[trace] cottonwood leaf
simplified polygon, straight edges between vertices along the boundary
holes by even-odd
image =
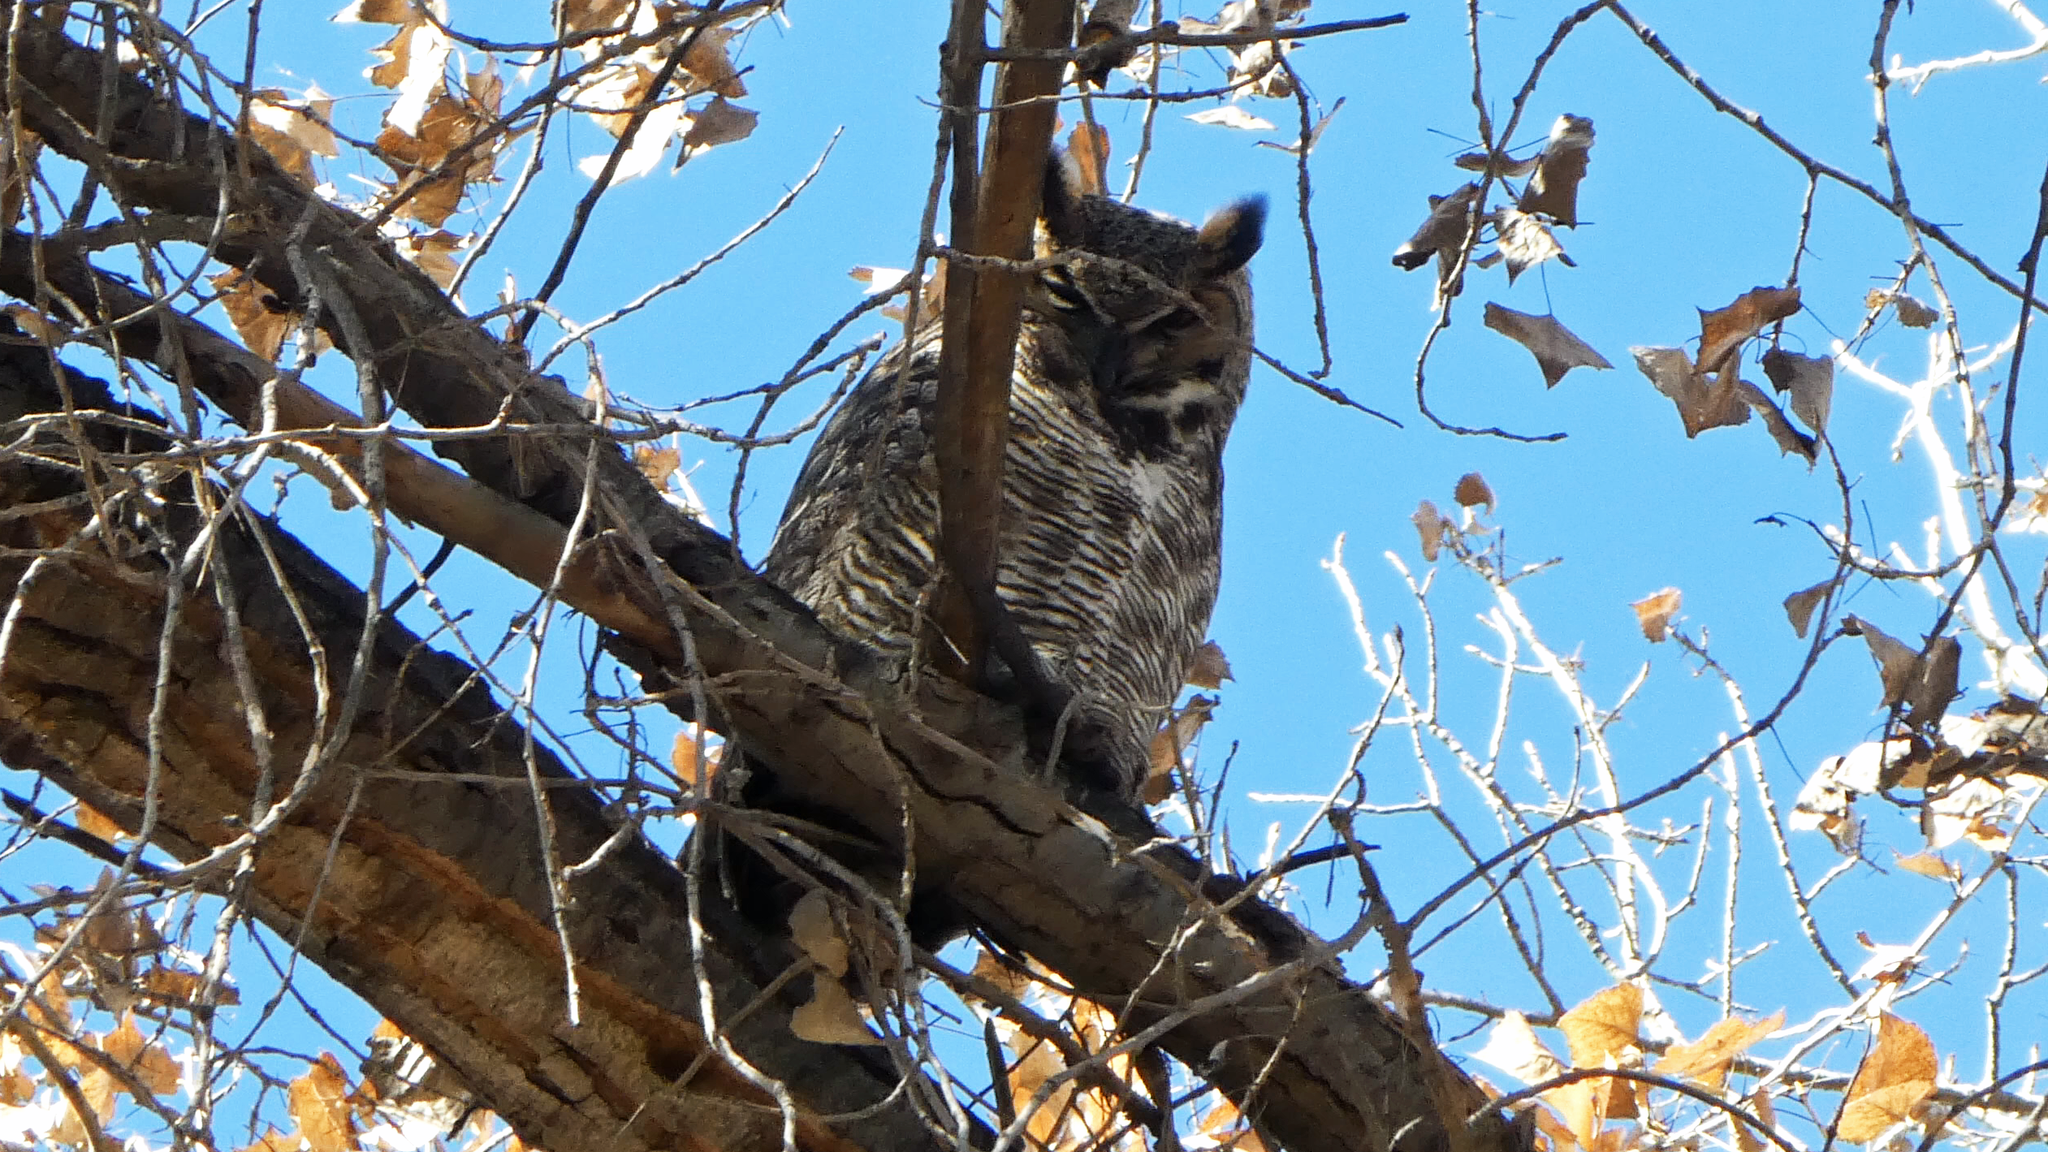
[[[1885,707],[1905,706],[1907,725],[1915,727],[1938,722],[1958,693],[1959,679],[1960,643],[1954,636],[1933,636],[1919,652],[1853,614],[1843,620],[1846,633],[1863,636],[1873,657],[1878,661]]]
[[[1844,1140],[1867,1144],[1899,1124],[1912,1119],[1920,1104],[1935,1091],[1937,1061],[1934,1046],[1923,1030],[1886,1012],[1879,1017],[1877,1032],[1847,1091],[1835,1131]]]
[[[1191,662],[1185,683],[1193,687],[1215,689],[1220,687],[1221,682],[1232,679],[1231,668],[1223,650],[1214,640],[1207,640],[1197,649]]]
[[[1834,370],[1833,358],[1808,356],[1773,348],[1766,351],[1762,358],[1763,371],[1777,391],[1790,393],[1791,412],[1817,434],[1824,434],[1830,412]]]
[[[1392,264],[1410,272],[1419,267],[1433,255],[1444,253],[1453,255],[1461,249],[1475,222],[1471,219],[1470,210],[1479,192],[1479,184],[1469,183],[1444,196],[1429,196],[1430,213],[1417,231],[1392,254]]]
[[[1564,1014],[1557,1025],[1567,1039],[1573,1068],[1595,1068],[1605,1066],[1640,1051],[1639,1029],[1643,1006],[1643,991],[1634,984],[1620,984],[1594,994]]]
[[[1495,214],[1498,250],[1505,259],[1510,285],[1526,269],[1553,258],[1568,266],[1576,266],[1557,241],[1545,221],[1532,214],[1512,209],[1502,209]]]
[[[1142,799],[1148,804],[1160,803],[1172,794],[1172,772],[1183,764],[1187,749],[1193,745],[1218,702],[1216,698],[1197,695],[1191,698],[1185,706],[1176,710],[1155,734],[1150,744],[1148,774],[1141,792]]]
[[[1579,184],[1585,175],[1595,134],[1592,119],[1566,114],[1554,121],[1548,141],[1536,159],[1535,174],[1519,200],[1518,206],[1523,212],[1543,213],[1562,225],[1573,227],[1577,225],[1576,196]]]
[[[1965,839],[1988,852],[2001,853],[2010,847],[2012,832],[1994,820],[2006,799],[2006,790],[1992,781],[1981,779],[1964,779],[1930,794],[1921,812],[1922,832],[1931,848],[1940,849]]]
[[[737,29],[726,27],[702,28],[680,66],[696,80],[691,92],[711,91],[721,97],[737,99],[745,97],[749,93],[731,58],[728,46]]]
[[[1813,613],[1824,601],[1835,581],[1832,577],[1822,582],[1788,595],[1783,602],[1784,609],[1796,635],[1803,639],[1806,635]]]
[[[1484,1046],[1474,1054],[1477,1058],[1505,1071],[1526,1083],[1538,1083],[1555,1077],[1566,1071],[1563,1062],[1545,1046],[1520,1011],[1508,1010],[1493,1027]]]
[[[1636,615],[1642,632],[1646,639],[1653,643],[1663,641],[1668,634],[1670,622],[1682,604],[1682,593],[1678,588],[1668,587],[1630,604]]]
[[[1097,124],[1085,122],[1076,125],[1068,137],[1067,154],[1079,170],[1082,186],[1086,192],[1097,195],[1105,195],[1105,175],[1111,151],[1110,139],[1106,130]]]
[[[1893,303],[1897,317],[1904,326],[1915,328],[1930,328],[1940,319],[1940,313],[1935,309],[1904,293],[1894,294]]]
[[[1907,856],[1894,850],[1895,862],[1904,871],[1928,877],[1952,882],[1961,879],[1961,870],[1958,865],[1933,852],[1922,852]]]
[[[691,787],[715,777],[721,765],[721,746],[707,743],[700,758],[699,752],[700,734],[694,725],[685,725],[677,734],[672,744],[671,767],[678,779]]]
[[[298,317],[273,294],[242,270],[231,268],[209,278],[209,282],[217,293],[216,301],[227,314],[231,325],[251,353],[266,361],[275,361],[286,337],[298,322]]]
[[[1444,534],[1449,524],[1430,500],[1422,500],[1411,518],[1419,533],[1422,553],[1426,562],[1436,562]]]
[[[1783,453],[1799,455],[1807,460],[1811,468],[1817,461],[1817,441],[1794,428],[1783,412],[1770,397],[1754,385],[1738,378],[1733,382],[1738,394],[1762,418],[1768,431]]]
[[[791,938],[817,967],[835,979],[844,975],[847,969],[848,947],[837,926],[828,898],[822,890],[814,888],[805,893],[796,903],[788,917]]]
[[[1742,344],[1755,336],[1767,325],[1796,314],[1800,306],[1800,292],[1796,287],[1782,288],[1762,286],[1743,294],[1726,307],[1711,311],[1701,309],[1701,343],[1697,365],[1702,374],[1722,371],[1723,361],[1736,353]]]
[[[1764,1131],[1775,1131],[1775,1111],[1768,1094],[1763,1090],[1759,1089],[1744,1097],[1743,1104],[1747,1111],[1761,1121]],[[1731,1124],[1737,1146],[1737,1152],[1762,1152],[1765,1142],[1749,1123],[1731,1117]]]
[[[1716,382],[1710,384],[1682,349],[1670,347],[1648,347],[1636,346],[1631,352],[1639,368],[1659,391],[1672,400],[1677,408],[1689,439],[1711,428],[1743,424],[1750,418],[1750,408],[1735,388]]]
[[[1241,105],[1229,104],[1188,114],[1186,118],[1198,124],[1213,125],[1249,131],[1270,131],[1276,129],[1274,124],[1246,110]]]
[[[1468,508],[1483,506],[1491,513],[1495,507],[1495,496],[1481,474],[1474,472],[1461,476],[1454,487],[1454,498],[1460,506]]]
[[[1548,387],[1553,387],[1572,368],[1582,366],[1605,370],[1614,366],[1551,315],[1539,316],[1520,312],[1489,302],[1484,309],[1484,325],[1523,345],[1536,358]]]
[[[724,96],[718,96],[691,118],[689,127],[683,136],[684,151],[678,155],[678,167],[685,160],[717,146],[742,140],[753,132],[759,119],[759,112],[730,103]]]
[[[102,1036],[98,1049],[127,1070],[138,1083],[149,1092],[160,1095],[176,1091],[180,1082],[180,1066],[161,1045],[142,1036],[132,1012],[122,1012],[118,1027]],[[134,1094],[126,1083],[118,1079],[113,1082],[115,1090]]]
[[[287,1089],[288,1110],[311,1152],[352,1152],[356,1145],[356,1138],[349,1114],[347,1081],[336,1058],[330,1053],[323,1053],[304,1075],[290,1082]]]
[[[303,98],[294,100],[280,89],[263,89],[254,93],[249,101],[250,132],[255,141],[287,170],[309,183],[315,182],[310,156],[334,157],[339,154],[335,136],[330,127],[334,100],[316,86],[309,86]]]
[[[1454,161],[1455,166],[1464,170],[1485,174],[1490,168],[1494,177],[1521,178],[1535,171],[1541,154],[1524,159],[1515,159],[1502,152],[1470,152],[1458,156]]]
[[[1652,1071],[1693,1080],[1716,1092],[1722,1088],[1734,1058],[1782,1026],[1786,1015],[1781,1011],[1754,1023],[1734,1016],[1718,1021],[1697,1041],[1672,1047],[1652,1066]]]
[[[800,1039],[816,1043],[868,1046],[879,1045],[883,1042],[868,1029],[856,1005],[840,981],[814,972],[812,998],[790,1015],[790,1030]]]

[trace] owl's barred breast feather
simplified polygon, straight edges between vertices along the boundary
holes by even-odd
[[[1053,682],[1075,695],[1076,731],[1092,732],[1114,788],[1133,797],[1144,780],[1150,739],[1183,685],[1190,658],[1203,639],[1220,580],[1222,448],[1249,377],[1251,338],[1250,287],[1242,265],[1256,247],[1264,208],[1256,201],[1235,205],[1201,230],[1100,197],[1076,195],[1063,180],[1048,178],[1045,215],[1051,255],[1071,257],[1044,275],[1027,299],[1013,373],[998,555],[997,592]],[[904,659],[912,653],[939,577],[937,473],[930,440],[937,389],[938,328],[934,323],[891,351],[855,388],[820,436],[799,476],[763,573],[805,603],[835,632]]]

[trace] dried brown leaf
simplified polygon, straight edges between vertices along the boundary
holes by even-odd
[[[1575,266],[1575,262],[1566,254],[1552,233],[1548,224],[1536,215],[1511,209],[1500,209],[1494,217],[1498,237],[1496,246],[1506,261],[1510,285],[1526,269],[1553,258],[1568,266]]]
[[[1479,192],[1479,184],[1469,183],[1444,196],[1430,196],[1430,213],[1412,236],[1395,250],[1391,259],[1395,266],[1411,272],[1439,253],[1454,254],[1461,249],[1475,222],[1469,213]]]
[[[1788,595],[1783,602],[1785,612],[1798,637],[1803,639],[1806,635],[1813,613],[1825,600],[1829,591],[1834,586],[1834,578],[1830,578],[1820,583]]]
[[[1895,862],[1904,871],[1923,876],[1952,882],[1961,879],[1961,867],[1934,852],[1920,852],[1909,856],[1901,854],[1894,850]]]
[[[1754,337],[1767,325],[1796,314],[1800,306],[1799,288],[1756,287],[1739,297],[1728,306],[1714,311],[1700,310],[1701,326],[1701,345],[1696,365],[1701,373],[1723,372],[1723,362],[1738,352],[1742,344]]]
[[[275,296],[242,270],[232,268],[210,277],[209,282],[218,294],[217,299],[237,334],[252,353],[263,360],[275,361],[285,339],[297,322],[295,315]]]
[[[835,979],[846,974],[849,948],[836,923],[829,899],[822,890],[813,888],[800,898],[790,912],[788,922],[792,938],[815,965]]]
[[[1068,137],[1066,155],[1072,159],[1080,174],[1083,190],[1091,194],[1102,195],[1106,193],[1106,175],[1111,146],[1108,131],[1092,121],[1076,125]]]
[[[816,1043],[868,1046],[880,1045],[882,1041],[869,1030],[858,1008],[844,987],[837,979],[814,972],[812,998],[790,1015],[790,1030],[801,1039]]]
[[[1221,647],[1212,639],[1205,642],[1195,651],[1185,680],[1188,685],[1200,688],[1217,689],[1223,681],[1232,679],[1230,665]]]
[[[1697,1041],[1672,1047],[1651,1067],[1654,1072],[1693,1080],[1716,1092],[1722,1088],[1734,1058],[1781,1027],[1785,1013],[1781,1010],[1766,1019],[1754,1022],[1732,1017],[1718,1021]]]
[[[1491,168],[1494,177],[1522,178],[1535,171],[1540,159],[1540,153],[1525,159],[1517,160],[1504,153],[1469,152],[1455,158],[1454,165],[1463,170],[1484,174]]]
[[[335,1057],[324,1052],[304,1075],[290,1082],[287,1091],[288,1108],[310,1152],[355,1152],[356,1137],[349,1113],[347,1082]]]
[[[1639,368],[1659,391],[1671,399],[1678,410],[1689,439],[1715,427],[1740,425],[1750,418],[1750,407],[1735,388],[1718,381],[1711,383],[1697,370],[1685,352],[1680,348],[1636,346],[1631,352]]]
[[[1605,370],[1614,366],[1551,315],[1539,316],[1520,312],[1489,302],[1484,309],[1484,325],[1523,345],[1536,358],[1548,387],[1553,387],[1572,368],[1582,366]]]
[[[153,1094],[167,1094],[176,1090],[180,1082],[180,1065],[162,1046],[147,1039],[141,1033],[132,1012],[124,1012],[116,1029],[103,1035],[99,1044],[100,1051],[128,1070],[136,1082]],[[118,1079],[111,1082],[115,1091],[130,1092],[128,1084]]]
[[[1431,501],[1422,500],[1412,518],[1419,533],[1422,553],[1425,561],[1433,563],[1437,559],[1448,523]]]
[[[1503,1015],[1490,1031],[1486,1044],[1474,1056],[1505,1071],[1526,1083],[1533,1084],[1556,1077],[1566,1070],[1563,1062],[1546,1047],[1519,1011],[1510,1010]]]
[[[1639,625],[1646,639],[1654,643],[1663,641],[1668,634],[1670,622],[1682,604],[1682,593],[1678,588],[1668,587],[1630,604],[1638,619]]]
[[[1175,711],[1155,734],[1150,745],[1148,774],[1142,790],[1142,797],[1147,804],[1163,802],[1172,791],[1172,773],[1182,765],[1187,749],[1193,745],[1217,704],[1216,698],[1197,695],[1191,698],[1186,705]]]
[[[1737,394],[1747,405],[1761,417],[1768,431],[1783,453],[1798,455],[1807,460],[1811,468],[1817,461],[1817,441],[1794,428],[1774,401],[1754,384],[1736,378],[1734,384]]]
[[[678,779],[692,786],[716,776],[722,761],[719,747],[707,747],[703,756],[699,757],[699,733],[693,726],[686,726],[679,731],[672,744],[671,765]]]
[[[1640,1051],[1639,1028],[1643,1005],[1642,989],[1632,984],[1620,984],[1592,995],[1560,1017],[1558,1026],[1567,1039],[1573,1068],[1595,1068],[1608,1066]]]
[[[1940,312],[1905,293],[1897,293],[1892,298],[1892,303],[1899,321],[1904,326],[1919,329],[1932,327],[1940,318]]]
[[[1548,141],[1537,159],[1535,174],[1518,202],[1518,207],[1524,212],[1546,214],[1561,225],[1574,227],[1578,221],[1576,213],[1576,196],[1579,184],[1585,175],[1595,134],[1592,119],[1565,114],[1554,122]]]
[[[1771,348],[1762,357],[1763,370],[1777,392],[1790,392],[1790,410],[1817,434],[1824,433],[1830,412],[1835,362],[1830,357],[1813,357]]]
[[[702,30],[681,65],[697,81],[693,91],[712,91],[721,97],[737,99],[745,97],[749,93],[731,59],[728,44],[735,34],[735,28],[715,27]]]
[[[1934,1046],[1923,1030],[1886,1012],[1879,1018],[1877,1034],[1846,1091],[1836,1130],[1840,1138],[1857,1143],[1870,1143],[1897,1124],[1912,1119],[1918,1107],[1935,1090],[1937,1062]]]
[[[759,112],[730,103],[724,96],[718,96],[691,118],[690,126],[683,137],[685,151],[678,161],[714,147],[744,139],[752,133],[759,119]]]
[[[1495,507],[1495,496],[1481,474],[1476,472],[1471,472],[1460,477],[1454,488],[1454,499],[1460,506],[1469,508],[1483,506],[1491,513]]]

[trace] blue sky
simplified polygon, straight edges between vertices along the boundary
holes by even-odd
[[[1532,445],[1440,432],[1414,406],[1415,359],[1431,324],[1429,272],[1400,273],[1387,260],[1437,195],[1465,181],[1449,161],[1476,140],[1464,7],[1422,0],[1402,27],[1317,40],[1291,57],[1322,110],[1346,100],[1310,159],[1336,387],[1402,422],[1394,429],[1260,370],[1229,447],[1224,592],[1211,629],[1236,671],[1203,745],[1211,772],[1233,746],[1230,817],[1239,851],[1254,852],[1273,819],[1290,835],[1305,806],[1249,804],[1244,793],[1326,791],[1377,701],[1323,559],[1340,533],[1372,627],[1400,626],[1418,651],[1423,629],[1384,551],[1423,571],[1410,515],[1425,497],[1448,509],[1456,478],[1476,470],[1491,484],[1511,560],[1562,562],[1515,588],[1549,646],[1583,661],[1585,685],[1605,705],[1649,662],[1651,678],[1611,733],[1628,792],[1678,773],[1735,729],[1721,688],[1671,645],[1645,643],[1627,604],[1666,585],[1684,590],[1683,622],[1742,683],[1759,712],[1788,686],[1806,652],[1777,605],[1833,570],[1827,551],[1797,519],[1839,522],[1841,497],[1830,469],[1782,456],[1757,423],[1686,439],[1671,405],[1631,364],[1628,348],[1697,340],[1698,312],[1787,276],[1806,179],[1798,167],[1733,119],[1718,114],[1608,16],[1576,32],[1548,68],[1511,145],[1534,145],[1560,112],[1591,117],[1598,132],[1576,228],[1560,237],[1579,267],[1474,273],[1427,365],[1430,405],[1450,421],[1568,437]],[[753,137],[613,190],[601,204],[557,305],[577,319],[600,315],[711,251],[765,212],[843,130],[824,172],[787,215],[690,287],[608,330],[599,344],[612,388],[658,408],[778,378],[814,335],[860,298],[849,267],[909,264],[931,169],[940,4],[800,4],[751,33],[739,57],[760,123]],[[1873,136],[1868,71],[1875,5],[1643,2],[1637,14],[1708,81],[1818,158],[1888,188]],[[1914,206],[2009,274],[2030,236],[2041,169],[2042,69],[2037,61],[1935,77],[1919,96],[1896,95],[1892,121]],[[1166,108],[1137,202],[1191,220],[1246,193],[1268,194],[1275,210],[1255,271],[1261,348],[1302,371],[1317,365],[1290,156],[1255,141],[1291,139],[1292,100],[1248,105],[1284,130],[1255,134],[1185,122],[1202,104]],[[1898,223],[1841,187],[1822,185],[1801,276],[1807,310],[1788,323],[1788,347],[1821,356],[1861,320],[1863,293],[1888,282],[1909,250]],[[1897,402],[1839,376],[1831,426],[1867,541],[1918,543],[1932,507],[1924,464],[1891,458]],[[1832,648],[1761,750],[1783,806],[1820,760],[1877,734],[1877,675],[1859,641]],[[258,82],[291,88],[312,81],[343,98],[336,119],[368,137],[387,98],[359,75],[386,27],[328,25],[324,4],[268,5]],[[545,270],[582,183],[573,162],[611,143],[588,121],[567,121],[539,190],[473,280],[468,307],[483,310],[508,270],[530,291]],[[1814,980],[1759,841],[1742,864],[1756,897],[1738,943],[1781,942],[1738,987],[1744,1004],[1800,1017],[1841,998]],[[1474,583],[1444,561],[1434,597],[1448,721],[1482,745],[1498,682],[1463,646],[1491,644]],[[1833,894],[1838,946],[1857,928],[1883,940],[1911,931],[1947,894],[1935,881],[1863,870]],[[1508,0],[1480,18],[1486,96],[1496,121],[1568,6]],[[1901,10],[1890,47],[1910,61],[2011,45],[2020,36],[1993,4],[1954,2]],[[1478,322],[1485,301],[1559,317],[1617,367],[1573,372],[1548,392],[1528,354]],[[1411,909],[1458,871],[1439,833],[1403,817],[1363,825],[1397,905]],[[1485,926],[1424,962],[1431,984],[1533,1009],[1541,1004]],[[741,504],[747,554],[763,553],[802,447],[757,456]],[[486,647],[531,594],[464,556],[440,586],[477,592],[471,632]],[[1953,261],[1944,262],[1969,345],[1995,341],[2014,323],[2015,307]],[[1510,744],[1528,738],[1554,766],[1572,761],[1572,730],[1547,688],[1525,681]],[[1906,638],[1929,626],[1933,601],[1912,588],[1852,582],[1849,609]],[[285,520],[339,557],[361,548],[361,525],[321,512],[326,497],[302,483]],[[1364,761],[1374,803],[1408,800],[1417,785],[1405,734],[1394,733]],[[481,33],[540,38],[543,6],[453,2],[457,26]],[[1888,322],[1863,353],[1910,378],[1926,360],[1925,337]],[[685,443],[697,488],[722,511],[734,461],[723,447]],[[1960,976],[1900,1010],[1923,1021],[1971,1010],[1983,980]],[[1111,185],[1136,139],[1140,105],[1096,102],[1113,144]],[[550,696],[570,729],[581,683],[574,651],[552,655]],[[1556,980],[1570,1002],[1607,982],[1560,938]],[[1678,929],[1673,974],[1698,977],[1712,913]],[[1918,847],[1908,818],[1875,819],[1869,852]],[[2017,445],[2031,473],[2042,417],[2023,404]],[[1825,840],[1806,832],[1793,841],[1809,873],[1833,861]],[[1936,1043],[1968,1053],[1982,1030],[1963,1016]],[[1341,928],[1351,884],[1337,877],[1338,910],[1304,909],[1321,928]],[[777,409],[781,421],[809,411],[829,386],[818,381]],[[1386,9],[1323,0],[1312,19],[1381,15]],[[2023,575],[2042,562],[2035,538],[2012,539],[2008,550]],[[1942,960],[1971,932],[1981,954],[1997,916],[1942,940]],[[1642,821],[1698,819],[1697,792]],[[346,401],[354,380],[333,356],[321,371]],[[1710,1019],[1696,1002],[1672,998],[1689,1033]],[[595,740],[582,745],[602,775],[615,755]],[[239,34],[222,19],[215,51]],[[2038,994],[2026,1027],[2044,1028]],[[716,414],[743,427],[750,408]],[[1324,873],[1302,881],[1319,902]]]

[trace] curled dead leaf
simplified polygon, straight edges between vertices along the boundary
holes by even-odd
[[[1521,344],[1536,358],[1548,387],[1553,387],[1572,368],[1582,366],[1605,370],[1614,366],[1551,315],[1540,316],[1519,312],[1490,302],[1485,305],[1483,323],[1488,327]]]
[[[1419,267],[1433,256],[1454,257],[1462,247],[1476,222],[1472,219],[1471,210],[1479,192],[1479,184],[1469,182],[1445,196],[1430,196],[1430,213],[1416,232],[1393,252],[1392,263],[1401,269],[1411,271]]]
[[[1639,986],[1624,983],[1608,988],[1589,997],[1560,1017],[1558,1026],[1567,1039],[1573,1068],[1591,1068],[1610,1066],[1641,1051],[1639,1031],[1643,1007],[1643,994]]]
[[[1877,1032],[1845,1095],[1835,1130],[1842,1139],[1858,1143],[1871,1143],[1895,1126],[1912,1119],[1921,1103],[1935,1091],[1937,1061],[1934,1046],[1923,1030],[1886,1012],[1878,1018]]]
[[[1495,496],[1481,474],[1472,471],[1460,477],[1454,488],[1454,498],[1460,506],[1468,508],[1483,506],[1491,513],[1495,507]]]
[[[1710,383],[1694,365],[1684,350],[1678,348],[1636,346],[1631,352],[1639,368],[1659,392],[1671,399],[1678,410],[1688,438],[1696,437],[1700,432],[1718,427],[1740,425],[1750,418],[1750,407],[1732,384],[1718,380]]]
[[[1182,766],[1188,749],[1192,747],[1218,702],[1216,698],[1197,695],[1190,698],[1186,705],[1176,710],[1155,734],[1150,745],[1148,773],[1140,795],[1146,804],[1162,803],[1172,792],[1172,773]]]
[[[1489,1033],[1487,1042],[1474,1056],[1505,1071],[1526,1083],[1533,1084],[1556,1077],[1566,1070],[1563,1062],[1545,1046],[1521,1012],[1510,1010],[1503,1014]]]
[[[1781,1027],[1786,1016],[1781,1010],[1767,1018],[1753,1023],[1734,1016],[1718,1021],[1697,1041],[1671,1046],[1652,1068],[1655,1072],[1693,1080],[1716,1092],[1722,1088],[1734,1058]]]
[[[1548,224],[1536,215],[1526,212],[1504,208],[1494,214],[1498,250],[1505,260],[1510,284],[1525,270],[1553,258],[1568,266],[1577,266],[1553,235]]]
[[[1668,587],[1630,604],[1638,619],[1639,625],[1645,638],[1653,643],[1662,641],[1667,637],[1671,620],[1682,604],[1682,593],[1678,588]]]
[[[1783,453],[1799,455],[1808,461],[1810,469],[1817,461],[1817,441],[1794,428],[1774,401],[1760,389],[1746,381],[1735,379],[1734,384],[1737,393],[1746,404],[1762,418],[1768,431]]]
[[[1834,372],[1833,358],[1807,356],[1772,347],[1763,354],[1762,365],[1765,374],[1777,391],[1790,393],[1791,412],[1817,434],[1824,434],[1830,411]]]
[[[1579,185],[1585,175],[1595,134],[1591,118],[1563,114],[1555,121],[1543,150],[1536,158],[1535,174],[1516,205],[1522,212],[1547,214],[1560,225],[1576,227],[1576,196]]]
[[[1762,286],[1745,293],[1726,307],[1711,311],[1701,309],[1701,344],[1696,366],[1704,373],[1721,372],[1723,360],[1738,353],[1741,345],[1758,334],[1765,326],[1796,314],[1800,306],[1800,291],[1795,287],[1782,288]]]
[[[829,899],[822,890],[814,888],[806,892],[797,902],[789,914],[788,921],[792,939],[816,966],[835,980],[846,973],[848,961],[848,947],[836,923]]]
[[[1412,519],[1419,533],[1422,553],[1425,561],[1433,563],[1437,559],[1445,532],[1451,526],[1432,502],[1425,499],[1420,504]]]
[[[882,1041],[869,1030],[858,1008],[842,984],[835,978],[829,978],[822,973],[813,973],[812,998],[790,1015],[790,1029],[798,1038],[815,1043],[867,1046],[881,1045]]]
[[[1783,602],[1784,609],[1796,635],[1803,639],[1806,635],[1813,613],[1825,600],[1835,581],[1831,578],[1805,589],[1797,591],[1787,596]]]
[[[1186,683],[1193,687],[1215,689],[1220,687],[1221,682],[1232,679],[1230,665],[1221,647],[1213,639],[1204,642],[1195,652],[1186,677]]]

